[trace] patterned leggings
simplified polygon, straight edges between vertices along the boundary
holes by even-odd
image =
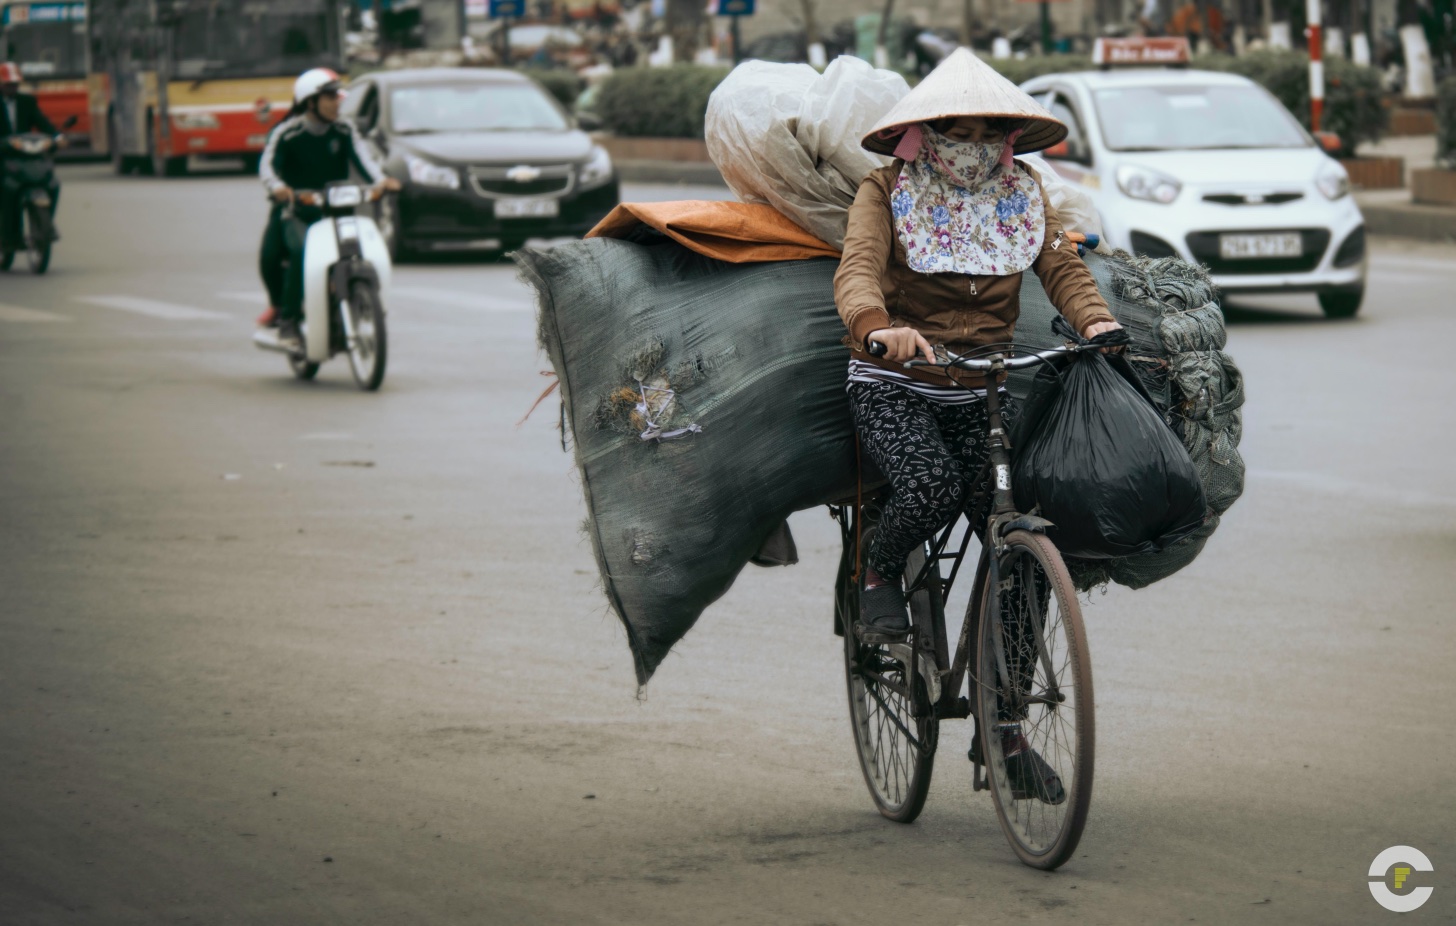
[[[847,386],[862,447],[890,483],[890,496],[883,506],[876,534],[867,556],[868,565],[886,581],[899,582],[909,552],[955,519],[978,488],[969,484],[979,474],[989,455],[986,445],[987,413],[984,400],[955,405],[933,401],[897,384],[853,382]],[[1009,428],[1016,415],[1015,402],[1005,392],[1001,393],[1003,422]]]

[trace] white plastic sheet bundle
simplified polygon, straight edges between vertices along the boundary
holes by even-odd
[[[882,115],[910,90],[899,73],[876,69],[856,57],[839,56],[820,74],[808,65],[748,61],[734,69],[710,96],[704,129],[709,153],[731,190],[744,202],[769,204],[803,228],[838,249],[843,245],[848,209],[865,175],[891,161],[862,149],[859,141]]]

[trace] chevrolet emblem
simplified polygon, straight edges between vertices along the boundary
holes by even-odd
[[[517,183],[529,183],[539,178],[541,174],[540,169],[527,165],[520,165],[510,169],[506,174],[507,179]]]

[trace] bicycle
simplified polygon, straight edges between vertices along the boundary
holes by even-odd
[[[941,720],[975,716],[976,729],[968,755],[973,765],[973,789],[991,791],[1001,827],[1016,854],[1026,865],[1047,870],[1058,868],[1075,851],[1085,826],[1092,790],[1095,740],[1092,678],[1085,631],[1074,587],[1058,551],[1044,533],[1051,523],[1033,513],[1017,512],[1010,484],[1010,442],[997,389],[987,389],[989,460],[973,485],[981,487],[965,507],[968,523],[952,549],[959,518],[910,555],[904,574],[912,628],[904,643],[866,643],[856,634],[863,546],[878,514],[875,497],[863,498],[863,476],[856,498],[829,505],[840,526],[844,545],[837,584],[835,632],[842,635],[852,727],[864,777],[880,813],[895,822],[911,823],[923,809],[931,780]],[[980,359],[952,354],[936,366],[986,374],[987,383],[1000,382],[1004,373],[1030,368],[1068,354],[1126,343],[1126,332],[1114,332],[1088,342],[1008,357],[1000,352]],[[974,534],[982,544],[966,617],[951,653],[944,608]],[[1039,754],[1057,781],[1015,773],[1032,764],[1027,749]],[[942,577],[940,564],[949,563],[949,575]]]

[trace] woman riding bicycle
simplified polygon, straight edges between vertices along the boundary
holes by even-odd
[[[933,363],[937,345],[959,353],[1011,340],[1018,315],[1022,271],[1032,268],[1056,309],[1087,337],[1119,327],[1042,190],[1038,174],[1012,156],[1050,147],[1069,132],[1048,110],[963,48],[948,57],[862,140],[863,148],[898,159],[865,178],[851,207],[842,260],[834,281],[836,305],[848,330],[851,353],[848,390],[862,447],[890,483],[864,568],[859,633],[879,643],[904,638],[910,627],[901,579],[908,553],[959,516],[987,457],[985,385],[979,376],[902,365],[918,355]],[[1003,413],[1009,422],[1015,411],[1003,390]],[[872,341],[884,346],[883,357],[870,354]]]

